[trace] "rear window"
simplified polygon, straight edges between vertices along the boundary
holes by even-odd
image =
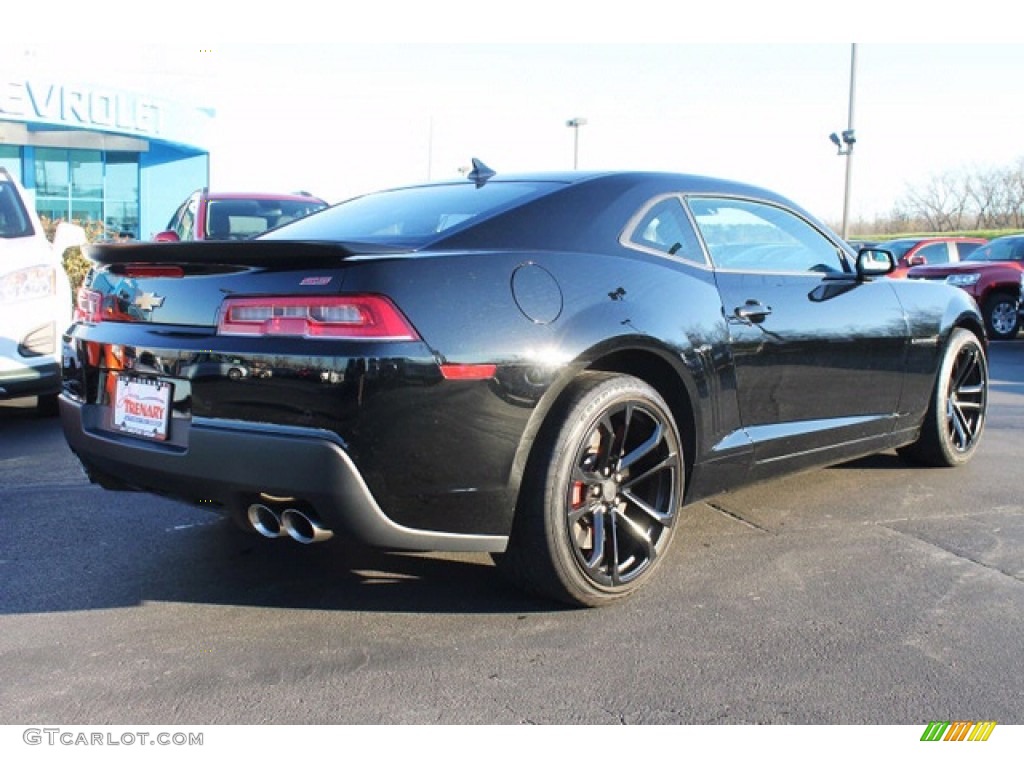
[[[235,240],[248,239],[273,228],[281,226],[306,216],[325,207],[325,204],[313,201],[265,199],[230,199],[218,198],[209,201],[207,209],[205,239],[214,240]]]
[[[411,248],[421,247],[444,235],[451,234],[491,216],[541,196],[562,185],[552,182],[497,182],[493,181],[478,187],[472,182],[405,188],[371,194],[348,201],[262,236],[261,239],[302,240],[320,240],[400,245]]]
[[[15,238],[32,236],[34,232],[30,219],[22,204],[18,191],[9,181],[0,180],[0,238]]]

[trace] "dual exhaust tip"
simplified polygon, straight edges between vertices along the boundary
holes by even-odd
[[[279,538],[287,535],[299,543],[306,544],[321,543],[333,537],[333,531],[323,527],[315,517],[304,510],[293,507],[286,507],[280,512],[263,503],[253,503],[248,507],[247,516],[250,526],[258,533],[267,538]]]

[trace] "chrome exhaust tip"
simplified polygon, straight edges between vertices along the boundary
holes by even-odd
[[[317,520],[305,512],[294,508],[288,508],[281,514],[280,523],[284,531],[296,541],[305,544],[320,543],[328,540],[333,537],[333,531],[321,526]]]
[[[255,503],[248,506],[247,516],[250,526],[258,533],[267,538],[277,538],[285,535],[280,516],[267,505],[260,503]]]

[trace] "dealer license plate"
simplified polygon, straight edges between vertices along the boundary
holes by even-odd
[[[156,440],[166,440],[170,416],[172,387],[170,383],[154,379],[120,375],[117,380],[113,419],[113,427],[120,431]]]

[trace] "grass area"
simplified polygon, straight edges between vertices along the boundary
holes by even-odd
[[[976,237],[990,240],[1000,236],[1022,234],[1022,230],[1016,229],[1004,229],[1002,230],[968,230],[953,232],[913,232],[894,234],[859,234],[851,235],[849,239],[858,240],[880,242],[897,239],[908,238],[947,237]]]

